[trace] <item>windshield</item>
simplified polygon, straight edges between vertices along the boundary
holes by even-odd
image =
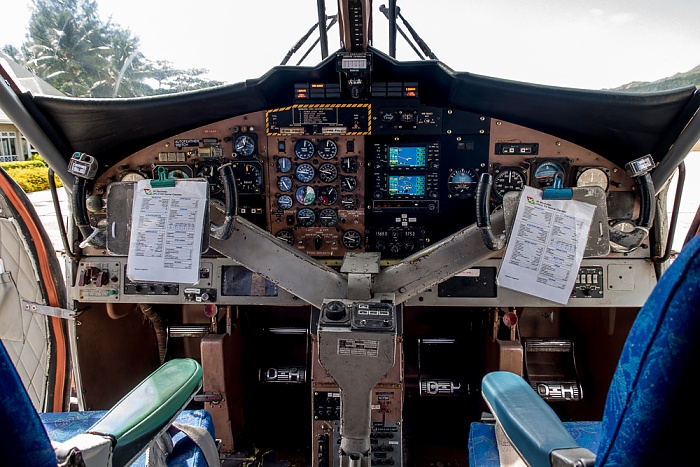
[[[3,52],[67,95],[85,97],[128,97],[168,93],[239,82],[264,75],[269,69],[279,64],[313,66],[323,59],[316,25],[319,7],[316,1],[260,0],[252,3],[215,0],[192,2],[117,0],[23,0],[7,2],[2,8],[3,18],[0,39]],[[688,52],[700,49],[696,20],[700,15],[700,3],[687,0],[650,1],[506,0],[486,1],[398,0],[399,15],[395,57],[400,60],[419,60],[432,55],[454,70],[531,83],[586,89],[660,90],[697,83],[697,55]],[[373,47],[389,54],[387,2],[373,2]],[[336,1],[325,2],[328,30],[328,53],[340,49]],[[664,80],[680,73],[674,80]]]

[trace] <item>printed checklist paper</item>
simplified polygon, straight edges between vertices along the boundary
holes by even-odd
[[[206,180],[195,180],[179,181],[171,187],[151,187],[151,180],[140,180],[135,187],[132,214],[132,223],[127,266],[127,276],[133,281],[150,281],[194,284],[199,280],[200,252],[202,241],[204,215],[207,204],[208,185]]]
[[[500,286],[562,304],[566,304],[574,286],[585,248],[595,209],[594,205],[574,200],[558,200],[542,199],[542,191],[525,185],[521,196],[504,258],[497,279]]]

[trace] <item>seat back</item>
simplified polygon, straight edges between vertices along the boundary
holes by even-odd
[[[0,340],[0,424],[2,431],[0,438],[0,453],[3,465],[50,466],[55,467],[57,463],[56,456],[45,429],[4,346]]]
[[[698,406],[695,402],[695,371],[700,370],[700,339],[697,334],[700,329],[700,235],[686,245],[668,270],[664,273],[639,313],[624,345],[608,394],[603,417],[603,431],[595,465],[685,465],[693,456],[691,437],[695,438],[693,426],[698,420]]]

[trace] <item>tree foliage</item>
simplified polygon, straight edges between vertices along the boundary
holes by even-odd
[[[180,70],[173,68],[168,61],[149,61],[139,50],[139,39],[131,32],[110,21],[104,22],[99,18],[96,0],[33,0],[31,17],[26,38],[20,49],[10,45],[3,46],[3,51],[18,62],[29,68],[51,85],[67,95],[79,97],[133,97],[191,90],[223,83],[203,78],[209,70],[201,69]]]

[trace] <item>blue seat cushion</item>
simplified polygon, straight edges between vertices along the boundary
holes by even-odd
[[[470,458],[469,463],[470,467],[496,467],[500,466],[499,454],[496,442],[495,425],[483,423],[473,422],[470,427],[468,446]],[[595,422],[582,421],[580,422],[563,422],[565,427],[576,441],[579,446],[587,448],[593,452],[597,452],[601,439],[601,431],[602,422]]]
[[[76,435],[84,432],[91,427],[107,413],[107,411],[85,411],[83,412],[41,413],[40,418],[51,440],[57,442],[64,442]],[[182,433],[177,433],[173,438],[174,449],[168,459],[168,466],[173,467],[207,467],[206,461],[203,454],[191,439]],[[215,437],[214,426],[210,414],[204,410],[187,410],[180,413],[174,421],[181,424],[207,428],[213,439]],[[132,465],[137,467],[144,466],[146,454],[144,452]]]

